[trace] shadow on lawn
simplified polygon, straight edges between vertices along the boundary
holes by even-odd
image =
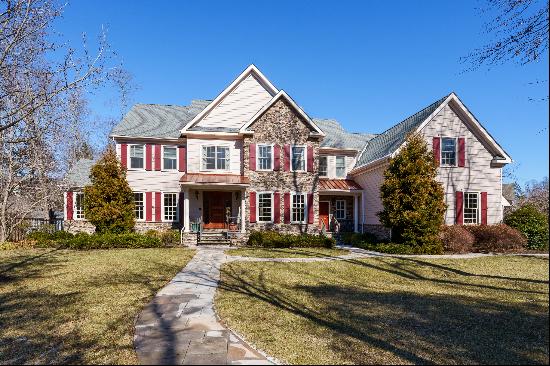
[[[444,295],[420,295],[412,291],[383,292],[370,290],[367,285],[361,288],[337,286],[328,284],[294,287],[288,295],[267,285],[264,279],[266,269],[262,269],[258,277],[250,278],[246,272],[236,272],[231,264],[223,268],[221,289],[252,297],[306,319],[318,326],[309,328],[321,338],[330,339],[330,347],[341,359],[355,364],[388,362],[422,363],[446,363],[527,364],[548,363],[548,310],[542,302],[503,303],[479,296],[452,296],[447,288]],[[480,291],[484,289],[499,291],[517,290],[525,293],[548,294],[543,292],[508,288],[509,282],[520,279],[496,279],[506,283],[506,287],[471,284],[459,281],[428,278],[410,268],[385,268],[389,263],[368,266],[412,279],[432,281],[439,284],[459,287],[464,286],[470,291]],[[294,300],[290,296],[296,292],[298,299],[305,293],[316,305],[313,309],[303,300]],[[468,277],[473,274],[454,273],[460,277]],[[328,337],[324,330],[329,330],[333,337]],[[443,271],[450,269],[443,267],[436,270]],[[353,264],[368,265],[362,261]],[[381,354],[388,356],[380,359]],[[414,263],[421,266],[426,264]]]

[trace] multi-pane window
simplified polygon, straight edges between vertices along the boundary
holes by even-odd
[[[77,193],[75,194],[74,205],[74,211],[75,219],[84,219],[84,194],[82,193]]]
[[[143,220],[144,218],[144,193],[134,193],[134,200],[135,206],[134,210],[135,214],[135,218],[138,220]]]
[[[335,215],[336,219],[341,219],[339,220],[346,219],[346,201],[344,200],[336,200],[335,205]]]
[[[272,165],[273,157],[272,159],[273,151],[272,146],[270,145],[258,145],[258,169],[263,170],[272,170]]]
[[[261,222],[272,222],[272,199],[273,197],[271,193],[258,193],[258,220]]]
[[[479,193],[465,192],[464,195],[464,202],[463,213],[464,217],[463,220],[464,224],[479,224]]]
[[[229,170],[230,162],[230,156],[229,147],[225,146],[203,146],[202,153],[202,169],[209,170]]]
[[[291,154],[292,168],[293,171],[305,171],[305,147],[297,146],[292,146]]]
[[[441,149],[441,166],[456,166],[456,138],[442,138],[441,140],[442,144]]]
[[[163,150],[163,169],[166,170],[176,170],[177,168],[177,148],[175,147],[164,147]]]
[[[327,177],[328,175],[328,160],[326,156],[320,156],[319,159],[319,176],[322,177]]]
[[[176,221],[177,219],[177,194],[175,193],[164,193],[164,203],[163,207],[164,219],[166,221]]]
[[[137,169],[143,169],[144,165],[144,146],[142,145],[130,145],[130,168]]]
[[[345,158],[344,156],[336,156],[336,176],[339,177],[345,177],[346,173]]]
[[[306,200],[305,194],[294,194],[293,196],[292,194],[291,215],[291,221],[294,222],[298,222],[300,223],[305,221],[305,215],[306,203],[305,198]]]

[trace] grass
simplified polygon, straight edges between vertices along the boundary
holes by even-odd
[[[328,257],[339,256],[349,254],[349,250],[322,248],[240,248],[238,249],[232,249],[225,252],[227,255],[248,257],[265,258],[296,258],[319,257]]]
[[[0,364],[49,364],[53,363],[104,364],[136,364],[137,360],[133,347],[133,328],[134,318],[159,289],[165,285],[193,256],[194,251],[178,248],[164,249],[130,249],[83,251],[51,250],[24,250],[0,251]]]
[[[216,306],[221,317],[226,323],[270,355],[291,364],[428,364],[548,364],[548,258],[499,256],[469,259],[378,258],[314,263],[282,263],[232,262],[224,266]]]

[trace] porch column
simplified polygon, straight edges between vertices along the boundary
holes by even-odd
[[[358,205],[359,205],[358,195],[356,193],[354,196],[354,232],[358,232],[358,223],[359,209]]]
[[[190,232],[189,211],[189,188],[184,188],[184,207],[183,211],[184,217],[184,223],[183,221],[184,226],[184,230],[185,234]]]
[[[361,191],[361,212],[360,210],[361,216],[361,230],[362,234],[364,232],[365,224],[366,208],[366,204],[364,195],[364,191]]]
[[[241,217],[241,230],[240,228],[241,233],[245,233],[246,231],[246,225],[245,220],[246,216],[245,211],[245,200],[246,190],[242,190],[241,193],[241,207],[240,211]]]

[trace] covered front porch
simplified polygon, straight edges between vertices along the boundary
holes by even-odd
[[[361,187],[353,180],[321,179],[319,193],[319,226],[321,230],[329,233],[348,232],[359,232],[362,225],[360,205],[361,205],[363,192]]]

